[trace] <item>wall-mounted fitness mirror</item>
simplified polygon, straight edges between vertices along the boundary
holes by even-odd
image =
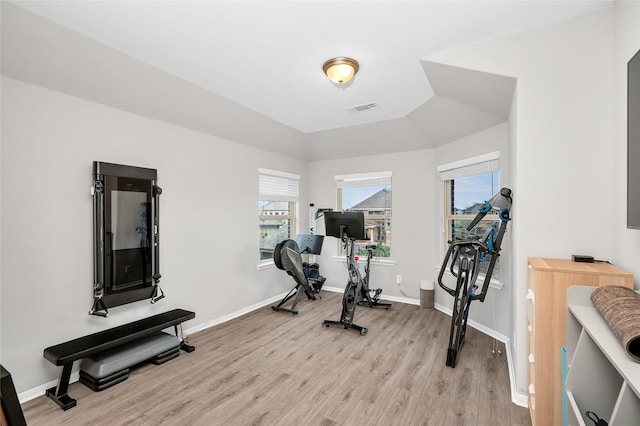
[[[160,279],[159,266],[159,236],[158,203],[161,190],[157,185],[157,170],[95,161],[93,165],[94,231],[94,302],[89,314],[104,316],[108,315],[107,308],[147,299],[153,303],[164,297],[158,285]]]

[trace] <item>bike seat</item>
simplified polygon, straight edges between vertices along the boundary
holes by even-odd
[[[371,245],[367,245],[364,247],[368,250],[375,250],[377,249],[377,245],[375,244],[369,244]]]

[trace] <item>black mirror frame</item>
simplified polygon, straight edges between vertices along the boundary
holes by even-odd
[[[161,188],[157,186],[157,169],[152,169],[94,161],[93,166],[93,185],[92,189],[94,218],[94,279],[93,294],[94,302],[88,314],[108,317],[108,308],[147,299],[154,303],[165,296],[158,285],[161,277],[159,269],[159,196],[162,192]],[[151,211],[150,215],[151,243],[151,268],[152,274],[147,281],[143,279],[142,288],[133,288],[129,290],[112,293],[108,291],[105,275],[105,269],[112,267],[107,258],[112,253],[108,253],[106,229],[107,209],[110,209],[107,194],[115,188],[111,187],[108,177],[126,178],[147,181],[151,189]]]

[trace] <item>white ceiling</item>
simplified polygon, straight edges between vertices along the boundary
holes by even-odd
[[[19,6],[57,23],[182,81],[275,121],[311,142],[302,156],[325,155],[326,146],[314,153],[312,143],[330,136],[336,146],[359,135],[371,143],[370,135],[381,131],[404,135],[407,143],[405,150],[427,145],[435,146],[478,127],[494,125],[506,119],[514,82],[487,75],[474,76],[467,70],[457,70],[424,61],[425,57],[437,52],[520,31],[611,6],[612,1],[478,1],[253,1],[13,1]],[[343,89],[333,86],[321,72],[324,61],[335,56],[351,56],[360,62],[360,71],[349,88]],[[442,128],[442,114],[453,110],[469,117],[470,124],[467,130]],[[478,81],[485,82],[496,84],[501,96],[488,96],[477,88]],[[377,108],[359,114],[347,110],[352,107],[375,102]],[[2,71],[11,76],[12,61]],[[26,71],[15,68],[13,77]],[[23,61],[16,52],[15,62]]]

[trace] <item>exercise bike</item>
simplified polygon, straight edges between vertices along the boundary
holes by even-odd
[[[468,240],[457,242],[449,241],[449,247],[445,256],[438,278],[438,285],[455,298],[453,305],[452,317],[446,361],[446,365],[455,368],[460,350],[464,342],[470,305],[472,301],[477,300],[484,302],[490,283],[496,261],[499,255],[503,238],[510,220],[510,211],[512,203],[511,192],[510,188],[502,188],[499,193],[495,194],[489,201],[485,201],[482,207],[467,228],[468,231],[472,230],[488,212],[495,209],[499,211],[500,225],[495,223],[488,228],[480,240]],[[448,266],[451,274],[456,278],[456,289],[448,288],[441,280]],[[476,283],[482,265],[488,265],[485,274],[484,281],[480,290]]]
[[[352,274],[351,269],[354,269],[354,273],[358,275],[359,279],[362,283],[360,291],[360,298],[358,305],[372,308],[377,307],[388,309],[391,307],[391,303],[385,303],[378,301],[382,292],[382,288],[374,289],[369,289],[370,265],[371,259],[372,259],[377,248],[377,245],[373,244],[366,245],[365,248],[367,251],[367,258],[364,271],[365,271],[364,277],[361,276],[359,270],[357,262],[359,257],[353,255],[354,248],[352,240],[351,248],[347,252],[347,260],[350,272],[350,277]],[[349,260],[349,253],[351,253],[351,260]]]
[[[324,327],[339,327],[356,331],[363,335],[367,333],[368,329],[353,323],[357,305],[389,309],[391,304],[378,302],[382,289],[370,290],[368,286],[370,274],[370,262],[376,249],[376,245],[367,245],[367,261],[363,278],[360,272],[355,254],[355,240],[365,240],[364,223],[364,214],[360,212],[325,212],[325,232],[327,236],[339,237],[342,242],[346,255],[349,278],[343,294],[341,316],[339,321],[331,320],[323,320]]]

